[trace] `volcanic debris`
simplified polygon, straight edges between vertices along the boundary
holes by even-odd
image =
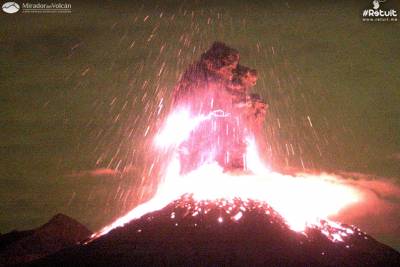
[[[58,215],[45,225],[37,229],[25,232],[18,232],[0,236],[1,264],[22,263],[34,259],[28,266],[292,266],[339,266],[356,267],[360,266],[381,267],[400,266],[400,253],[378,242],[355,227],[321,222],[321,227],[310,227],[303,233],[291,230],[285,220],[266,203],[243,199],[208,201],[196,201],[189,195],[185,195],[160,210],[147,214],[85,244],[75,244],[86,238],[90,233],[86,228],[66,216]],[[195,169],[204,163],[204,154],[210,154],[210,148],[214,157],[210,160],[216,161],[227,170],[246,168],[244,159],[246,136],[260,134],[266,113],[267,107],[259,95],[250,92],[257,79],[257,71],[239,64],[239,52],[221,43],[217,42],[201,56],[200,60],[189,67],[182,77],[175,90],[173,108],[185,107],[190,109],[192,114],[213,117],[201,124],[180,147],[180,155],[182,166],[181,172],[185,173]],[[44,258],[39,258],[52,253]]]
[[[372,266],[398,267],[400,262],[400,253],[376,241],[356,228],[342,225],[353,230],[354,234],[345,236],[342,242],[333,242],[317,229],[310,229],[305,234],[290,230],[282,217],[266,204],[256,201],[236,199],[228,201],[222,199],[218,201],[194,201],[189,194],[159,210],[145,215],[85,245],[79,245],[61,251],[46,258],[33,262],[30,266],[219,266],[343,266],[347,267]]]
[[[195,169],[207,160],[218,162],[225,170],[240,169],[246,169],[244,158],[246,146],[246,137],[252,136],[259,141],[267,109],[267,105],[258,94],[251,93],[251,89],[257,82],[257,71],[248,67],[239,64],[240,55],[238,51],[220,42],[215,42],[208,51],[202,54],[199,61],[191,65],[184,73],[174,91],[173,108],[176,109],[182,106],[190,109],[191,113],[197,115],[213,115],[212,119],[203,122],[180,147],[180,155],[182,168],[181,173],[186,173]],[[210,154],[214,155],[211,159]]]

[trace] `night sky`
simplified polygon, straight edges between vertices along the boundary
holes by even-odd
[[[0,14],[0,232],[35,227],[45,222],[56,213],[61,212],[75,218],[94,231],[149,197],[156,181],[149,168],[156,156],[150,150],[151,137],[157,129],[157,112],[163,103],[162,115],[167,109],[172,90],[184,69],[215,41],[222,41],[239,50],[243,64],[259,70],[259,79],[255,89],[269,105],[266,125],[267,153],[272,167],[320,170],[336,173],[346,173],[354,180],[390,181],[390,192],[372,188],[397,212],[388,214],[390,222],[399,222],[400,144],[400,22],[362,22],[362,10],[373,7],[371,1],[304,1],[136,1],[72,2],[72,14]],[[356,221],[376,238],[400,249],[400,226],[373,228],[374,218],[383,214],[378,211]],[[381,6],[400,10],[399,1],[389,0]]]

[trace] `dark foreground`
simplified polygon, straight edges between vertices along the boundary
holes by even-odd
[[[146,215],[91,242],[86,245],[77,245],[60,251],[52,255],[30,263],[28,266],[387,266],[400,266],[400,254],[391,248],[376,241],[367,235],[354,228],[354,234],[343,236],[343,242],[333,242],[324,235],[317,229],[308,230],[306,235],[291,231],[284,223],[281,217],[277,214],[267,205],[249,201],[245,202],[238,200],[233,203],[226,203],[222,201],[217,203],[196,202],[187,197],[172,203],[163,209]],[[325,230],[332,234],[339,233],[333,228],[326,226]]]
[[[0,266],[8,266],[20,264],[36,260],[44,257],[65,248],[74,246],[79,242],[89,237],[91,233],[86,227],[68,216],[61,214],[57,214],[47,223],[35,229],[24,231],[13,231],[6,234],[0,235]]]

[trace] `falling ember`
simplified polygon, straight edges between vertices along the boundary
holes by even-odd
[[[242,212],[238,212],[234,217],[233,215],[233,219],[236,221],[238,221],[243,215],[243,213]]]
[[[150,212],[161,209],[183,196],[187,196],[201,204],[194,208],[192,215],[207,214],[207,206],[217,205],[224,210],[228,216],[219,216],[216,221],[222,224],[227,220],[240,221],[249,207],[249,203],[259,202],[258,209],[265,210],[265,214],[277,212],[292,230],[306,233],[308,228],[317,228],[332,241],[343,241],[343,237],[352,234],[353,230],[328,220],[330,216],[336,215],[342,209],[361,200],[361,195],[353,188],[334,176],[323,174],[318,175],[306,174],[286,175],[270,170],[260,157],[257,142],[260,137],[267,106],[258,95],[248,93],[256,80],[256,71],[238,64],[239,58],[238,52],[220,43],[215,43],[211,49],[202,55],[201,61],[190,67],[183,77],[175,92],[174,107],[154,141],[155,145],[162,149],[167,148],[173,150],[168,167],[153,198],[135,208],[92,236],[96,238]],[[241,199],[239,208],[233,204]],[[171,213],[170,219],[175,220],[175,213]]]
[[[94,237],[100,236],[135,219],[139,218],[147,213],[161,209],[173,201],[178,199],[183,195],[190,194],[196,201],[217,201],[223,199],[231,203],[234,199],[255,200],[267,203],[284,218],[291,229],[297,231],[305,231],[307,226],[322,227],[321,220],[327,222],[329,217],[336,214],[343,208],[360,200],[361,197],[354,188],[350,187],[335,177],[326,174],[322,175],[300,174],[295,176],[285,175],[275,172],[268,171],[264,172],[240,175],[224,172],[222,168],[216,163],[205,165],[186,175],[179,175],[179,161],[176,157],[170,164],[165,180],[160,184],[157,192],[151,200],[137,207],[127,214],[94,235]],[[237,221],[242,217],[243,213],[238,213],[232,219]],[[341,240],[332,235],[332,240]],[[329,232],[321,232],[328,236]],[[205,213],[207,211],[197,211]]]

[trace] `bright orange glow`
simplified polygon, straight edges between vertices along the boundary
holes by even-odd
[[[179,199],[182,195],[191,194],[194,200],[203,201],[218,201],[223,199],[229,202],[235,199],[260,201],[268,204],[281,215],[292,230],[302,232],[309,226],[320,228],[322,233],[334,241],[342,241],[341,235],[351,234],[351,229],[344,229],[339,225],[328,221],[329,217],[336,214],[342,209],[349,205],[360,201],[361,195],[352,187],[345,184],[337,177],[326,174],[315,175],[303,173],[291,176],[282,174],[269,170],[260,159],[254,139],[250,136],[246,139],[247,145],[245,162],[247,172],[237,173],[224,172],[222,167],[215,162],[207,163],[184,175],[180,175],[180,162],[177,153],[170,163],[154,197],[147,202],[142,204],[93,235],[93,238],[103,235],[114,229],[142,216],[147,213],[161,209],[173,201]],[[175,114],[166,121],[166,126],[155,141],[167,144],[168,139],[173,139],[177,145],[184,140],[199,121],[204,120],[207,116],[192,118],[188,112]],[[332,233],[325,230],[320,220],[325,220],[324,224],[329,223],[337,229],[342,229],[337,233]],[[232,215],[232,220],[238,221],[244,215],[240,212]],[[181,135],[172,132],[178,127],[177,122],[181,126],[186,124],[185,128],[180,127]],[[218,222],[223,224],[223,219],[219,218]]]
[[[190,133],[203,121],[207,120],[214,117],[225,117],[230,115],[226,113],[222,110],[215,110],[206,115],[192,116],[189,110],[184,108],[180,108],[170,114],[167,119],[163,127],[159,133],[155,138],[155,143],[158,147],[165,148],[180,144],[188,138]]]
[[[155,139],[155,144],[159,147],[166,148],[174,145],[178,145],[188,138],[189,134],[195,129],[200,122],[206,120],[205,116],[192,117],[188,109],[179,109],[171,114],[167,119],[164,126],[160,132]]]

